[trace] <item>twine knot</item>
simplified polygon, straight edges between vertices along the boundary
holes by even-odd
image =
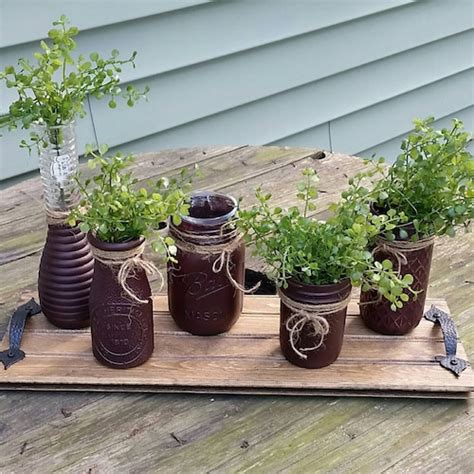
[[[286,322],[285,326],[289,333],[289,341],[292,349],[301,359],[307,359],[305,352],[313,351],[322,346],[325,336],[330,332],[330,325],[326,317],[345,309],[349,303],[351,296],[350,294],[343,300],[334,303],[314,304],[309,304],[298,302],[288,297],[280,289],[278,293],[284,305],[291,310],[291,315]],[[297,345],[302,333],[303,329],[307,324],[311,329],[310,336],[319,338],[312,347],[298,348]]]
[[[148,299],[145,300],[141,299],[133,292],[128,283],[128,279],[131,278],[135,271],[140,269],[144,271],[149,275],[157,274],[160,278],[161,282],[161,289],[163,287],[164,281],[162,274],[153,263],[143,258],[142,255],[145,249],[145,241],[133,249],[122,251],[109,251],[103,250],[91,245],[93,255],[96,260],[109,267],[120,266],[117,276],[117,280],[127,295],[133,300],[139,303],[144,304],[148,302]]]
[[[231,271],[231,261],[232,253],[242,244],[242,236],[235,228],[224,235],[221,228],[220,234],[216,235],[205,235],[193,234],[182,231],[173,226],[170,230],[170,233],[175,242],[176,247],[183,251],[197,254],[209,257],[219,255],[212,265],[212,271],[217,274],[225,270],[227,276],[233,287],[245,294],[251,293],[257,290],[260,286],[262,282],[259,282],[251,288],[247,289],[233,278]],[[224,236],[228,242],[221,243]]]

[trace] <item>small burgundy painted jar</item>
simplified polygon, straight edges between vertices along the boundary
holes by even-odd
[[[151,295],[151,290],[145,270],[139,265],[132,263],[131,259],[140,259],[146,241],[142,238],[120,243],[109,243],[101,241],[89,232],[88,237],[95,259],[94,275],[91,287],[90,300],[90,306],[92,345],[94,356],[102,364],[110,367],[123,369],[139,366],[148,360],[152,354],[154,347],[153,314]],[[130,272],[125,272],[125,280],[120,280],[119,273],[122,267],[128,260]]]
[[[168,299],[170,312],[177,325],[184,330],[196,335],[214,335],[228,331],[238,319],[242,310],[243,295],[240,289],[244,283],[244,273],[245,245],[235,229],[230,225],[237,211],[237,202],[233,197],[213,192],[197,192],[191,196],[189,214],[183,218],[179,226],[170,225],[169,234],[176,242],[178,263],[169,263],[168,268]]]
[[[434,245],[434,239],[428,238],[413,243],[397,240],[393,242],[381,241],[374,250],[374,259],[381,262],[386,259],[392,261],[394,269],[400,268],[400,277],[410,273],[413,277],[412,289],[419,293],[414,296],[409,293],[410,300],[404,303],[402,308],[393,311],[389,301],[382,297],[374,290],[361,292],[360,303],[360,314],[366,326],[379,333],[387,335],[404,335],[417,327],[423,317]],[[413,234],[413,229],[409,225],[405,226],[409,235]]]
[[[304,284],[294,279],[289,279],[287,289],[281,288],[279,291],[281,299],[280,312],[280,345],[283,354],[288,361],[297,366],[310,369],[322,368],[331,364],[338,358],[342,348],[347,309],[352,287],[349,278],[335,284],[319,285]]]

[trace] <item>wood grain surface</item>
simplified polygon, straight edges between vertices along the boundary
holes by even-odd
[[[319,370],[307,370],[296,367],[285,360],[279,349],[279,297],[246,296],[244,309],[239,320],[229,333],[211,337],[194,336],[179,329],[168,312],[163,310],[167,303],[167,295],[155,296],[154,330],[155,350],[150,360],[141,366],[130,370],[114,370],[100,365],[92,356],[90,329],[70,331],[54,328],[42,314],[32,318],[24,333],[22,347],[27,356],[23,361],[0,373],[0,389],[47,389],[51,386],[66,391],[80,387],[96,390],[127,392],[131,388],[145,392],[217,392],[258,394],[305,395],[350,395],[353,389],[358,395],[379,396],[394,394],[415,397],[419,391],[425,398],[431,391],[436,398],[445,393],[452,398],[456,396],[467,398],[474,389],[474,378],[470,366],[459,378],[442,368],[436,360],[436,356],[443,355],[445,350],[440,327],[423,319],[414,333],[396,338],[379,335],[365,328],[356,312],[357,302],[352,300],[341,355],[334,364]],[[458,342],[458,355],[467,358],[463,346]],[[8,348],[8,338],[4,337],[0,349]],[[438,308],[449,311],[446,304],[438,301]],[[428,300],[427,307],[433,303]]]
[[[69,472],[73,473],[148,472],[178,473],[227,472],[357,473],[390,472],[471,473],[474,462],[474,422],[471,402],[461,400],[337,397],[295,397],[200,394],[92,393],[84,386],[80,392],[56,393],[16,391],[0,391],[0,473]],[[364,167],[358,158],[328,152],[323,159],[319,150],[266,147],[229,146],[218,148],[173,150],[139,156],[135,167],[141,178],[177,173],[181,167],[198,161],[205,174],[199,184],[200,188],[215,188],[242,197],[247,205],[253,202],[253,189],[260,184],[273,193],[280,205],[294,204],[294,186],[303,167],[312,165],[320,175],[319,215],[324,216],[327,204],[336,199],[345,186],[347,178]],[[37,269],[46,231],[39,179],[30,179],[0,193],[0,331],[5,328],[12,309],[36,294]],[[468,357],[474,358],[474,233],[461,234],[457,237],[438,239],[435,249],[428,297],[447,300]],[[257,269],[261,267],[257,260],[249,257],[248,266]],[[215,181],[212,173],[219,168],[222,181]],[[426,337],[421,326],[411,334]],[[151,283],[156,292],[159,283],[155,281]],[[348,335],[353,328],[348,323]]]

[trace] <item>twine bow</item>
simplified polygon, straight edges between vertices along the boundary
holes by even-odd
[[[307,359],[305,352],[313,351],[322,346],[325,336],[329,333],[330,325],[326,317],[338,312],[346,308],[350,300],[350,294],[344,300],[334,303],[319,304],[315,305],[298,302],[289,298],[281,290],[278,293],[283,304],[293,312],[286,322],[285,326],[289,333],[289,341],[292,349],[301,359]],[[312,347],[298,348],[297,344],[301,336],[303,329],[307,324],[311,327],[311,336],[318,337],[318,341]]]
[[[137,247],[126,251],[107,251],[91,246],[93,254],[96,260],[109,267],[121,265],[117,275],[117,280],[127,295],[133,300],[139,303],[144,304],[149,301],[141,299],[133,292],[128,283],[129,277],[130,279],[137,269],[143,269],[149,275],[157,274],[161,279],[160,291],[163,286],[164,282],[163,276],[156,266],[151,262],[142,258],[145,247],[145,241]]]
[[[212,266],[212,272],[219,273],[225,269],[226,275],[234,288],[246,294],[256,291],[260,286],[262,282],[259,282],[251,288],[247,289],[233,278],[231,271],[231,259],[232,253],[242,244],[242,237],[235,228],[224,236],[222,228],[219,235],[202,235],[187,233],[180,230],[173,226],[170,232],[175,242],[176,247],[181,250],[210,257],[219,254],[218,258],[214,262]],[[224,243],[220,243],[223,237],[230,239]],[[190,242],[193,239],[196,243]]]

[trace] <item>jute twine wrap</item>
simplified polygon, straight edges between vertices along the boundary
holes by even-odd
[[[55,211],[47,209],[46,210],[46,220],[48,225],[64,225],[66,222],[69,215],[69,211]]]
[[[397,260],[398,270],[399,275],[403,266],[408,264],[406,253],[417,251],[428,247],[433,244],[435,237],[428,237],[430,238],[421,239],[417,241],[390,241],[380,238],[377,240],[377,244],[371,253],[374,255],[378,252],[384,252],[392,256]],[[358,302],[359,306],[364,306],[379,303],[382,301],[382,296],[379,292],[376,300],[362,302]]]
[[[421,250],[430,246],[434,241],[434,237],[428,237],[430,238],[421,239],[415,242],[409,241],[389,241],[385,239],[379,238],[375,247],[372,252],[373,255],[380,251],[393,255],[397,261],[398,267],[398,272],[400,273],[402,266],[407,264],[408,262],[405,254],[411,252]]]
[[[291,315],[286,322],[286,328],[289,333],[289,341],[292,349],[301,359],[307,359],[305,352],[313,351],[319,348],[323,344],[325,336],[329,333],[330,325],[326,317],[345,309],[349,303],[351,298],[350,294],[343,300],[335,303],[317,304],[307,304],[295,301],[287,296],[279,289],[278,293],[284,305],[291,310]],[[302,330],[308,324],[311,328],[311,336],[315,337],[319,336],[319,340],[314,346],[303,348],[298,348],[297,344],[301,336]]]
[[[148,303],[148,300],[142,300],[135,295],[128,284],[128,279],[133,277],[136,270],[141,269],[145,271],[148,275],[157,274],[161,280],[161,289],[164,281],[162,274],[153,263],[142,258],[145,247],[145,241],[140,245],[132,249],[124,251],[106,251],[91,245],[92,252],[96,260],[109,267],[113,267],[120,266],[117,276],[117,280],[125,292],[132,300],[142,304]]]
[[[209,257],[219,255],[212,265],[212,272],[219,273],[224,270],[232,286],[243,293],[248,294],[257,290],[261,286],[261,281],[251,288],[247,289],[233,278],[230,267],[232,253],[242,244],[242,237],[236,229],[230,230],[227,234],[223,234],[223,227],[218,235],[202,235],[191,233],[187,233],[172,226],[170,229],[170,236],[174,239],[176,247],[183,251],[197,254]],[[228,241],[224,243],[221,242],[224,237]]]

